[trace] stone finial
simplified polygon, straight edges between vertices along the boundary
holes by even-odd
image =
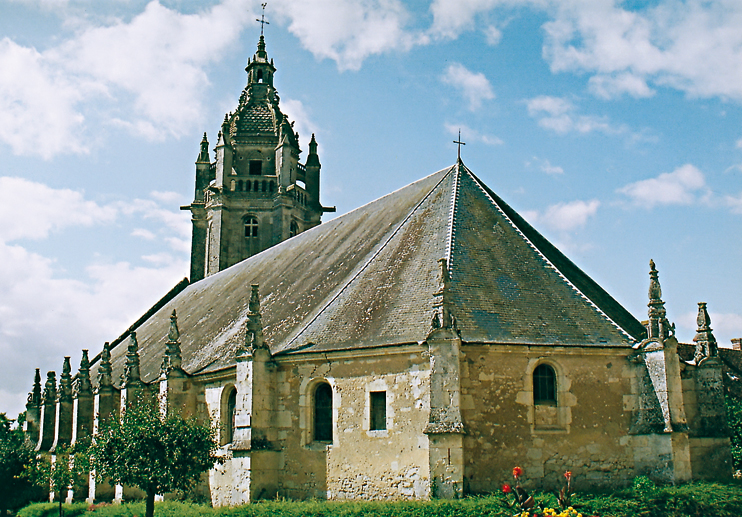
[[[245,339],[244,345],[236,352],[238,356],[252,355],[255,350],[268,348],[264,340],[263,333],[262,318],[260,308],[259,285],[254,283],[251,287],[251,296],[248,305]]]
[[[718,355],[718,346],[710,325],[710,319],[705,302],[698,302],[697,328],[697,332],[693,340],[695,343],[695,349],[694,360],[697,365],[707,359]]]
[[[49,371],[47,374],[47,379],[44,388],[42,402],[44,405],[48,405],[53,404],[56,400],[57,396],[56,381],[56,373],[53,371]]]
[[[28,408],[33,407],[40,407],[42,400],[41,384],[40,369],[36,367],[35,371],[34,382],[32,391],[28,395],[26,407]]]
[[[168,334],[168,340],[166,343],[166,349],[161,368],[161,374],[167,375],[171,370],[180,370],[182,367],[182,359],[179,338],[180,335],[178,327],[176,310],[173,311],[170,317],[170,328]]]
[[[674,334],[675,330],[674,324],[670,324],[666,317],[666,311],[662,297],[662,293],[657,271],[654,261],[650,259],[650,276],[648,312],[649,319],[647,327],[647,335],[648,339],[656,339],[663,341]]]
[[[140,370],[140,362],[136,332],[131,332],[128,346],[124,371],[122,375],[122,386],[127,387],[133,384],[139,383],[141,381]]]
[[[72,401],[72,382],[71,371],[70,356],[64,357],[62,374],[60,376],[58,395],[58,399],[61,401]]]
[[[207,138],[207,134],[205,131],[200,146],[200,151],[199,156],[197,162],[204,163],[210,163],[209,147],[209,143]]]
[[[90,379],[90,364],[88,356],[88,349],[82,349],[82,356],[78,373],[77,380],[74,387],[73,393],[75,397],[79,397],[81,395],[88,395],[92,393],[92,387]]]
[[[450,284],[450,276],[446,257],[442,258],[437,261],[440,267],[438,288],[434,294],[433,311],[433,317],[431,322],[431,326],[433,330],[441,328],[448,329],[457,329],[456,319],[450,310],[450,298],[449,294]]]
[[[98,389],[104,388],[108,388],[112,386],[112,369],[110,349],[110,343],[105,341],[101,357],[98,372]]]

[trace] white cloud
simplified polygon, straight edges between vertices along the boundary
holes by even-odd
[[[476,26],[477,19],[487,20],[507,9],[526,7],[545,13],[550,20],[542,26],[545,36],[542,54],[554,72],[571,71],[595,74],[589,88],[597,95],[611,98],[624,93],[640,97],[651,95],[652,89],[649,84],[674,88],[694,96],[742,99],[742,6],[740,2],[729,0],[715,2],[664,0],[633,10],[624,7],[625,2],[612,0],[434,0],[430,9],[434,19],[430,32],[433,36],[453,39]]]
[[[742,214],[742,192],[741,192],[735,196],[730,195],[724,196],[724,201],[727,206],[730,207],[731,212],[737,214]]]
[[[472,72],[459,63],[453,63],[447,67],[446,71],[442,77],[442,81],[453,86],[459,90],[469,103],[469,110],[474,111],[480,108],[484,100],[492,100],[495,96],[490,83],[484,74]]]
[[[0,216],[6,223],[0,230],[0,303],[0,355],[6,359],[0,365],[0,410],[14,414],[21,411],[25,393],[31,389],[34,368],[40,367],[44,375],[49,370],[60,372],[63,355],[72,355],[73,368],[78,364],[80,348],[89,348],[93,354],[100,350],[103,341],[113,339],[187,274],[190,229],[187,215],[165,210],[153,200],[120,201],[103,206],[86,199],[83,193],[66,189],[59,189],[17,178],[0,177],[0,190],[6,193],[5,200],[0,206]],[[151,221],[150,229],[140,228],[133,230],[132,235],[147,238],[167,234],[163,241],[173,249],[173,253],[160,252],[142,257],[146,266],[137,266],[127,262],[112,262],[95,259],[85,267],[83,274],[76,279],[60,267],[55,259],[41,255],[11,242],[23,239],[41,239],[74,227],[97,225],[112,225],[123,217],[140,218],[138,222]]]
[[[321,59],[328,58],[334,60],[340,70],[358,70],[367,57],[395,50],[407,50],[416,44],[426,42],[422,36],[414,34],[404,29],[410,17],[400,0],[368,0],[361,2],[346,0],[309,0],[298,2],[291,0],[278,0],[270,4],[280,17],[288,20],[289,30],[301,41],[302,46]]]
[[[495,145],[502,145],[503,141],[499,137],[482,133],[463,124],[454,124],[446,123],[445,126],[446,131],[453,136],[458,137],[458,132],[461,131],[461,137],[465,143],[480,142],[486,145],[494,146]]]
[[[526,166],[529,167],[533,164],[537,166],[539,170],[549,175],[562,174],[564,173],[564,169],[560,166],[556,166],[552,165],[548,159],[542,159],[534,156],[531,161],[526,161]]]
[[[587,222],[589,218],[595,215],[600,205],[600,201],[594,199],[587,201],[579,200],[552,205],[542,212],[534,211],[528,211],[524,212],[524,216],[528,221],[537,222],[552,229],[562,232],[568,232],[584,226]]]
[[[618,189],[618,192],[624,194],[633,200],[635,204],[649,208],[659,205],[688,205],[696,202],[704,196],[708,196],[708,190],[703,173],[697,168],[690,164],[686,164],[670,172],[661,174],[655,178],[635,182]]]
[[[128,23],[117,19],[104,26],[83,25],[72,38],[42,52],[18,44],[6,38],[0,42],[0,67],[4,72],[0,77],[0,139],[8,144],[16,154],[37,154],[48,159],[57,154],[87,152],[89,143],[96,135],[87,134],[89,125],[113,124],[153,140],[183,136],[202,115],[201,98],[208,83],[205,67],[220,57],[237,38],[243,26],[254,18],[244,0],[226,0],[220,4],[195,14],[182,14],[153,1]]]
[[[299,133],[301,141],[306,146],[307,152],[309,143],[312,134],[319,133],[319,128],[312,121],[304,105],[300,100],[288,99],[281,99],[281,108],[294,124],[294,131]]]
[[[135,237],[139,237],[150,241],[156,238],[155,234],[149,230],[142,228],[135,228],[130,235]]]
[[[526,101],[527,109],[530,116],[539,120],[537,125],[560,134],[565,134],[570,132],[587,133],[597,131],[609,134],[627,134],[629,129],[625,126],[613,126],[606,117],[600,117],[589,115],[580,115],[575,113],[576,109],[571,102],[563,98],[548,96],[539,96]]]
[[[738,149],[742,149],[742,138],[740,138],[740,139],[736,141],[735,146]]]
[[[611,99],[621,96],[621,94],[626,93],[636,98],[642,98],[651,97],[655,92],[647,84],[645,79],[630,73],[623,73],[615,75],[598,75],[591,77],[588,83],[590,91],[596,95],[605,99]]]
[[[484,29],[484,32],[487,43],[491,46],[497,46],[500,42],[502,38],[502,33],[496,26],[490,25]]]
[[[5,37],[0,42],[0,85],[0,140],[9,145],[14,153],[20,155],[38,155],[47,160],[56,154],[73,153],[86,153],[88,149],[83,140],[78,136],[84,122],[84,116],[75,107],[87,93],[81,84],[59,72],[36,49],[23,47]]]
[[[183,195],[177,192],[167,191],[150,191],[150,196],[156,200],[162,203],[170,205],[176,205],[180,204],[183,200]]]
[[[10,224],[0,225],[0,242],[8,242],[20,239],[41,239],[47,237],[51,231],[71,226],[87,226],[114,221],[116,214],[116,208],[109,206],[101,206],[92,201],[85,200],[82,193],[66,189],[53,189],[43,184],[16,177],[0,177],[0,192],[5,192],[4,201],[0,205],[0,220],[14,222]],[[23,217],[17,216],[22,213]]]

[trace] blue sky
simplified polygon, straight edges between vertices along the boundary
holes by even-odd
[[[670,320],[676,322],[680,341],[692,340],[698,301],[708,302],[716,337],[723,347],[742,334],[742,123],[742,5],[739,1],[497,0],[273,0],[267,4],[266,46],[278,69],[275,81],[283,108],[295,122],[305,151],[312,132],[316,133],[322,165],[322,202],[341,214],[455,162],[457,130],[463,133],[462,157],[467,166],[641,320],[646,317],[649,258],[656,261]],[[70,355],[75,370],[83,347],[97,353],[105,340],[112,340],[188,272],[190,222],[179,206],[190,202],[200,139],[205,130],[212,145],[225,113],[235,108],[246,79],[244,67],[259,37],[260,2],[37,0],[0,0],[0,216],[0,355],[0,410],[14,416],[21,411],[36,368],[60,372],[63,355]]]

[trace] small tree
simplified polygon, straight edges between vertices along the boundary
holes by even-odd
[[[81,441],[71,446],[59,445],[55,448],[53,462],[50,456],[42,455],[26,466],[23,475],[27,479],[38,486],[49,490],[58,501],[59,509],[59,517],[63,516],[63,504],[69,489],[77,490],[82,488],[85,479],[89,470],[89,443]]]
[[[7,511],[23,506],[30,500],[34,498],[35,494],[31,483],[21,477],[25,467],[33,462],[35,457],[35,452],[32,445],[27,439],[23,431],[19,427],[13,428],[14,420],[7,418],[6,413],[0,413],[0,516],[6,515]]]
[[[146,493],[146,517],[153,517],[155,494],[187,490],[206,471],[213,467],[217,459],[215,455],[218,446],[216,442],[216,429],[174,416],[163,417],[153,405],[141,401],[126,408],[120,420],[112,419],[102,426],[95,438],[91,450],[92,467],[99,479],[109,478],[114,483],[138,487]]]
[[[742,470],[742,402],[731,394],[727,393],[725,398],[727,413],[727,417],[730,433],[732,460],[733,458],[733,467],[735,471]]]

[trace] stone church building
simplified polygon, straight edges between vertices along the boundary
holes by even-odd
[[[247,85],[234,112],[227,114],[217,137],[214,160],[205,134],[197,160],[194,201],[184,208],[192,213],[193,232],[190,280],[185,279],[90,361],[85,350],[75,377],[67,356],[59,379],[50,371],[42,388],[39,370],[27,404],[27,430],[41,453],[95,432],[100,419],[114,417],[140,392],[159,394],[165,410],[218,423],[223,464],[214,467],[200,488],[215,505],[234,505],[261,498],[422,499],[499,491],[515,464],[524,468],[530,486],[551,488],[569,468],[582,487],[627,485],[638,474],[663,482],[730,478],[732,466],[724,402],[725,390],[740,395],[742,351],[717,348],[705,303],[698,304],[698,331],[693,344],[679,344],[665,311],[657,268],[650,262],[648,317],[641,323],[539,233],[460,161],[342,216],[320,224],[325,209],[320,202],[320,163],[313,135],[305,163],[300,162],[299,138],[281,109],[274,83],[275,67],[261,35],[256,54],[247,62]],[[101,500],[136,496],[130,488],[91,484],[88,493],[75,496]]]

